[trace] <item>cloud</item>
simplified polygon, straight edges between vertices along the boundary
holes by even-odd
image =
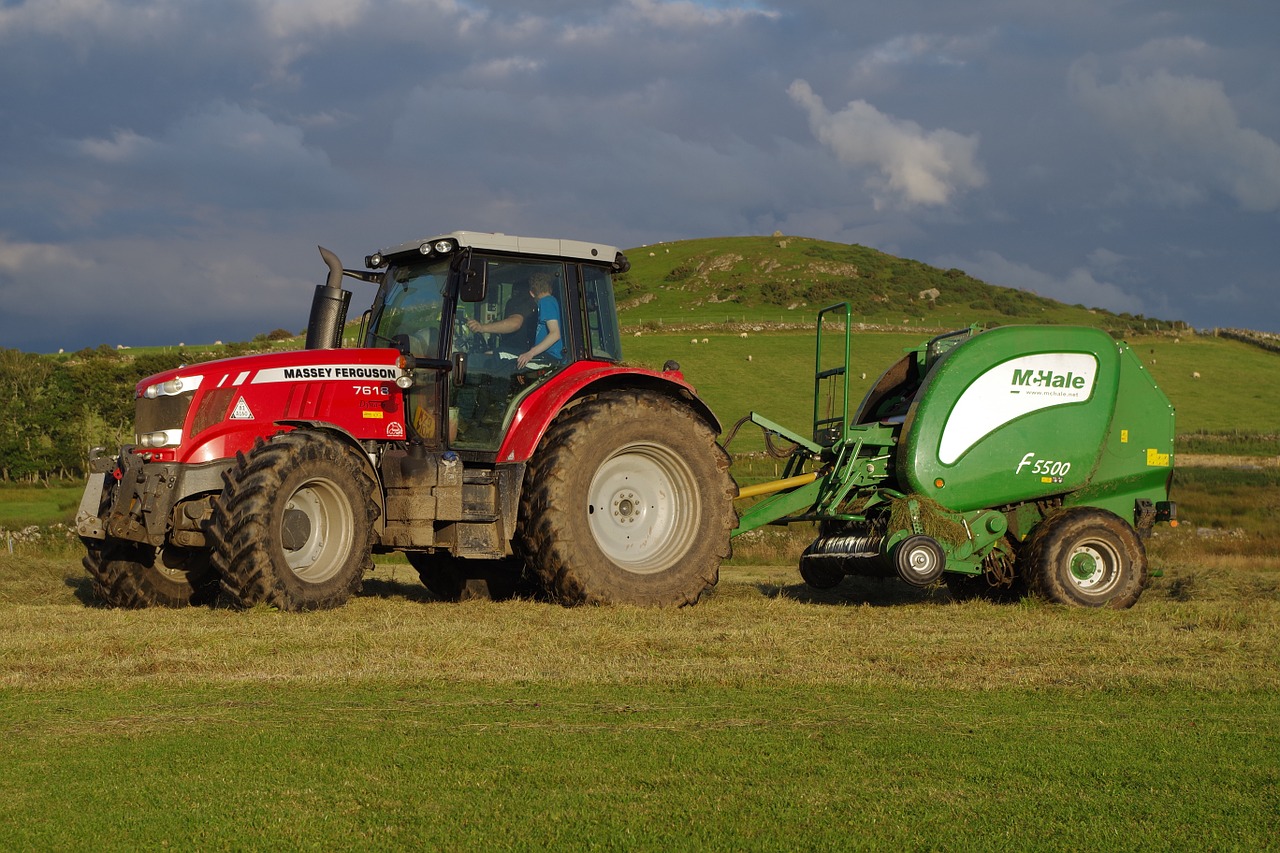
[[[865,101],[855,100],[837,113],[829,112],[805,80],[795,80],[788,89],[789,97],[808,112],[810,128],[817,139],[831,150],[843,164],[856,168],[873,168],[879,174],[867,183],[880,193],[907,207],[918,205],[945,205],[960,191],[982,187],[986,182],[986,174],[976,158],[978,135],[966,136],[947,129],[925,131],[916,123],[886,115]],[[877,208],[890,200],[877,197]]]
[[[971,256],[949,256],[936,259],[932,262],[939,267],[963,269],[971,275],[990,284],[1024,290],[1070,305],[1077,304],[1109,310],[1113,312],[1138,314],[1144,311],[1142,300],[1112,283],[1097,280],[1089,270],[1083,267],[1074,268],[1061,277],[1038,270],[1027,264],[1009,260],[996,251],[982,250]],[[1114,260],[1109,254],[1103,254],[1102,260]],[[1093,261],[1097,262],[1099,258],[1096,252]]]
[[[682,29],[736,25],[753,18],[777,18],[779,13],[743,6],[726,8],[704,3],[688,2],[659,2],[655,0],[630,0],[626,5],[631,15],[640,21],[664,29]]]
[[[318,31],[344,29],[351,26],[369,11],[370,0],[254,0],[259,15],[269,34],[277,38],[289,38]]]
[[[1101,82],[1094,59],[1077,61],[1070,70],[1068,79],[1071,96],[1109,131],[1124,142],[1136,157],[1155,199],[1186,205],[1201,201],[1206,191],[1226,192],[1244,211],[1273,212],[1280,209],[1280,143],[1242,124],[1221,82],[1194,76],[1180,76],[1163,69],[1144,74],[1127,67],[1115,82]]]
[[[353,184],[335,170],[324,150],[307,145],[301,128],[274,120],[259,111],[220,101],[174,122],[156,138],[148,138],[127,129],[116,129],[109,137],[80,139],[71,146],[82,157],[101,166],[123,170],[144,181],[138,187],[150,187],[161,198],[167,198],[174,187],[182,205],[221,205],[263,210],[275,210],[336,201],[355,191]]]

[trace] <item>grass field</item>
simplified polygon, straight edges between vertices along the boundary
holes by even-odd
[[[802,586],[794,567],[804,537],[767,529],[742,537],[714,595],[690,609],[565,608],[532,601],[444,603],[433,600],[404,561],[382,560],[360,596],[338,611],[302,615],[220,609],[112,611],[94,605],[75,544],[0,540],[0,849],[310,849],[314,848],[579,849],[1273,849],[1280,804],[1280,468],[1178,469],[1174,486],[1182,527],[1158,530],[1148,549],[1157,575],[1135,609],[1120,612],[950,601],[945,591],[854,578],[823,594]],[[1274,454],[1280,401],[1264,390],[1277,358],[1228,340],[1155,338],[1134,344],[1179,409],[1179,433],[1193,433],[1195,450]],[[751,408],[803,430],[811,410],[812,334],[732,335],[645,335],[628,339],[628,358],[656,364],[675,356],[727,425]],[[80,498],[76,486],[0,489],[0,529],[68,521]],[[869,382],[917,337],[869,332],[854,341]],[[743,460],[744,479],[769,477],[768,460]]]
[[[73,551],[21,548],[0,560],[0,818],[12,849],[443,847],[453,849],[621,848],[790,849],[843,847],[1261,849],[1274,845],[1274,816],[1280,808],[1280,595],[1277,569],[1192,567],[1171,558],[1187,548],[1171,540],[1152,548],[1165,571],[1133,611],[1086,611],[1038,605],[951,604],[945,593],[851,579],[830,593],[810,594],[788,566],[728,567],[715,595],[692,609],[565,608],[531,601],[447,603],[433,602],[405,564],[381,564],[361,596],[339,610],[301,616],[258,610],[112,611],[92,606]]]

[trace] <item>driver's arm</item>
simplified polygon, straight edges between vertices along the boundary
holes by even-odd
[[[481,323],[473,318],[467,320],[467,326],[472,332],[487,333],[509,334],[520,329],[524,321],[523,315],[519,313],[514,313],[502,319],[488,323]]]

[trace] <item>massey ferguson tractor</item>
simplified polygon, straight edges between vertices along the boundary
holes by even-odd
[[[314,296],[304,349],[185,366],[144,379],[136,388],[135,441],[114,455],[96,453],[76,524],[88,552],[84,562],[99,598],[116,607],[183,606],[224,598],[238,608],[264,604],[291,611],[337,607],[359,590],[373,554],[402,551],[430,589],[445,598],[510,594],[523,573],[556,601],[689,605],[715,584],[736,520],[728,456],[716,442],[720,424],[671,361],[661,372],[623,366],[611,280],[629,264],[614,247],[590,243],[459,231],[396,246],[366,257],[364,271],[346,270],[332,253],[320,249],[330,275]],[[351,292],[342,288],[346,276],[376,291],[353,348],[342,346]]]

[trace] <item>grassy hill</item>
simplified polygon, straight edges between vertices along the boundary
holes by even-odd
[[[1175,406],[1179,451],[1280,455],[1280,397],[1271,390],[1280,379],[1280,354],[1227,338],[1193,334],[1132,336],[1126,339]],[[813,317],[807,330],[740,333],[714,329],[703,333],[634,331],[623,343],[627,360],[655,368],[673,358],[727,427],[753,409],[783,425],[806,434],[812,421],[815,359]],[[873,381],[907,349],[928,338],[925,332],[867,331],[856,333],[853,340],[852,398],[859,401]],[[758,430],[733,441],[734,453],[761,450]]]
[[[817,309],[843,300],[852,304],[856,322],[900,328],[953,328],[977,321],[988,324],[1039,323],[1091,325],[1118,331],[1154,331],[1186,328],[1184,323],[1109,312],[1081,305],[1069,306],[1026,291],[990,285],[958,269],[945,270],[864,247],[796,237],[771,236],[698,239],[646,246],[626,251],[633,268],[618,279],[619,314],[624,325],[652,328],[706,324],[808,324]]]
[[[1202,450],[1276,454],[1280,404],[1268,390],[1280,376],[1280,343],[1234,329],[1230,338],[1197,336],[1186,324],[1066,305],[1024,291],[988,285],[957,269],[943,270],[860,246],[778,236],[688,240],[627,250],[633,267],[617,281],[620,320],[627,333],[626,357],[656,367],[670,357],[678,360],[727,426],[752,409],[805,433],[812,414],[813,330],[818,308],[848,300],[860,330],[855,341],[853,394],[859,395],[901,352],[938,332],[978,324],[1081,324],[1103,328],[1132,342],[1177,407],[1181,436],[1206,436]],[[246,343],[88,350],[44,357],[0,349],[0,480],[77,476],[90,446],[115,446],[131,432],[133,383],[161,369],[234,355],[301,348],[303,338],[278,329]],[[358,321],[348,325],[346,346],[356,345]],[[759,438],[749,438],[734,451],[758,450]],[[1180,453],[1193,448],[1180,438]]]

